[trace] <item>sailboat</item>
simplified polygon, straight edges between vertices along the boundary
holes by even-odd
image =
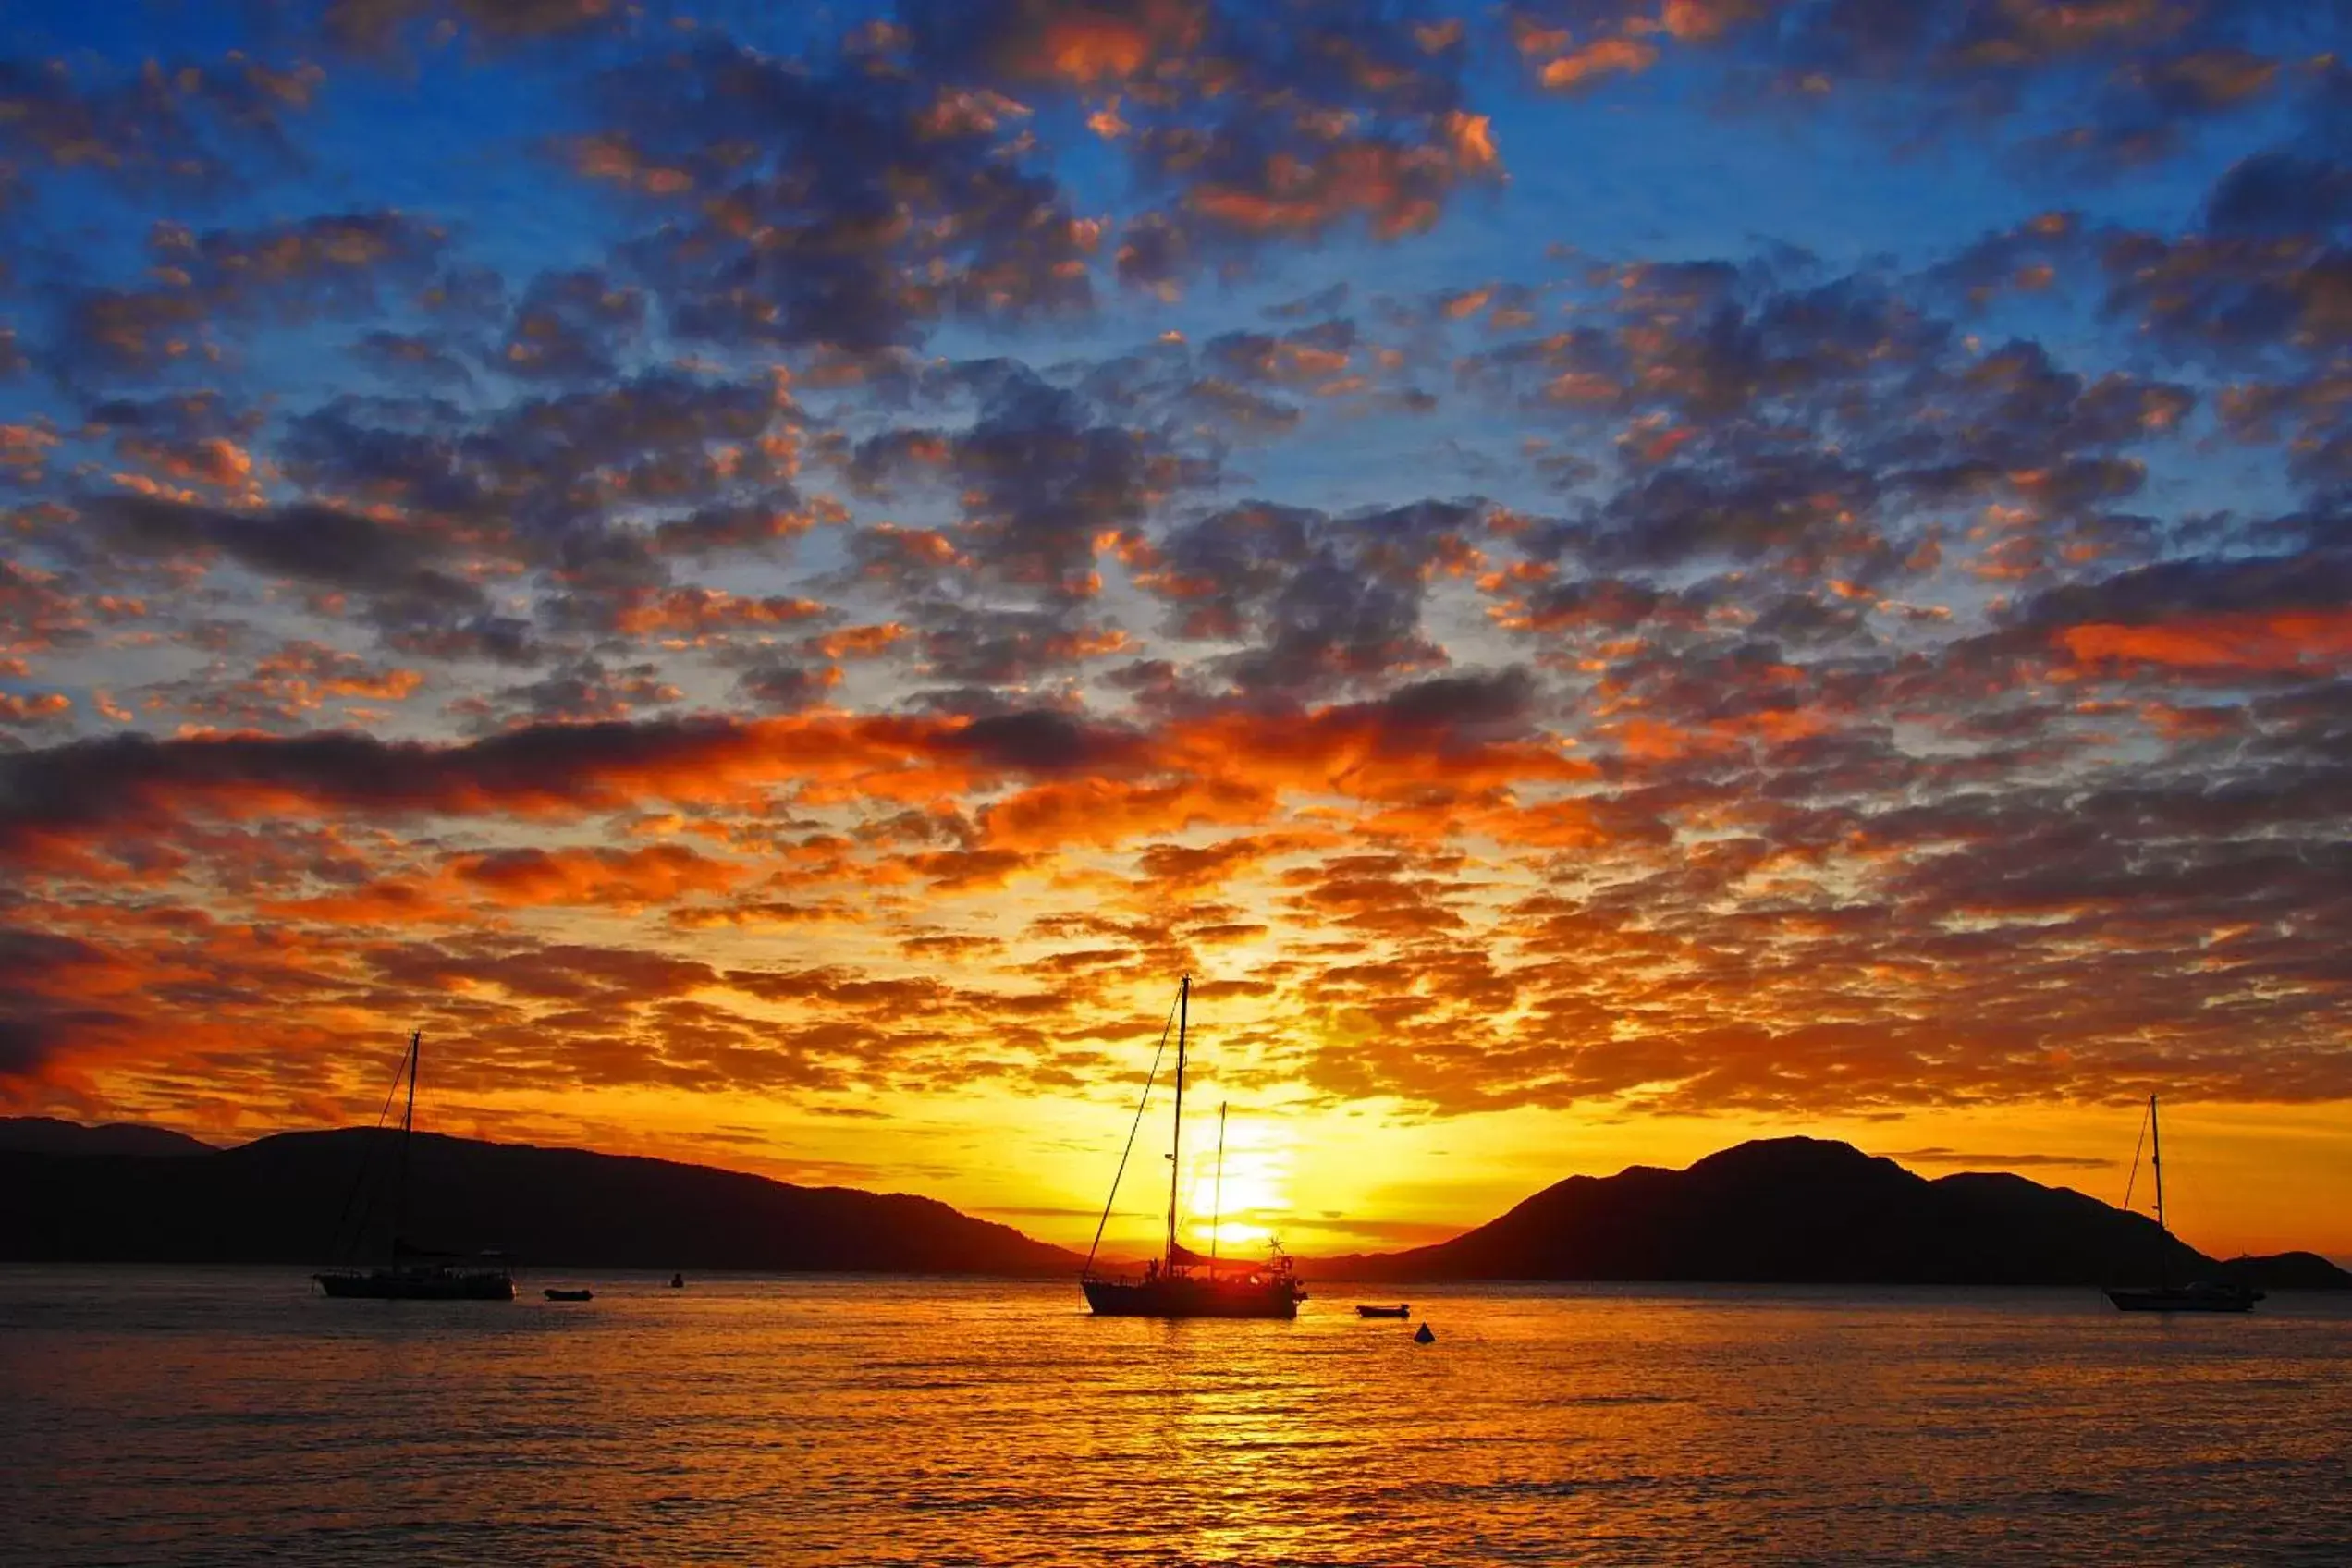
[[[402,1235],[409,1158],[412,1136],[417,1073],[421,1060],[421,1030],[413,1033],[394,1085],[396,1092],[404,1074],[408,1089],[402,1121],[389,1256],[385,1265],[362,1271],[351,1269],[319,1272],[312,1277],[327,1297],[366,1299],[512,1301],[516,1292],[511,1272],[503,1267],[455,1268],[440,1256],[409,1246]]]
[[[2245,1284],[2227,1281],[2198,1281],[2175,1286],[2165,1278],[2172,1238],[2165,1222],[2162,1170],[2157,1096],[2150,1095],[2145,1118],[2155,1184],[2155,1214],[2161,1236],[2158,1256],[2159,1282],[2152,1286],[2109,1287],[2104,1292],[2117,1309],[2129,1312],[2247,1312],[2264,1293]]]
[[[1093,1267],[1103,1227],[1100,1222],[1080,1282],[1085,1298],[1095,1315],[1162,1317],[1293,1318],[1307,1293],[1296,1277],[1292,1260],[1270,1243],[1268,1261],[1261,1265],[1221,1264],[1214,1250],[1205,1258],[1179,1243],[1182,1139],[1190,984],[1188,974],[1182,980],[1177,1005],[1177,1054],[1173,1126],[1169,1158],[1171,1170],[1165,1252],[1137,1278],[1098,1276]],[[1219,1212],[1221,1221],[1222,1115],[1220,1110]],[[1149,1098],[1149,1079],[1135,1116],[1138,1127]],[[1119,1188],[1116,1175],[1110,1197],[1106,1204],[1102,1222],[1106,1222]]]

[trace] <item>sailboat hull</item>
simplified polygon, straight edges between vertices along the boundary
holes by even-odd
[[[2155,1287],[2109,1289],[2105,1293],[2115,1307],[2125,1312],[2170,1312],[2245,1313],[2263,1295],[2260,1291],[2226,1286],[2193,1286],[2177,1288]]]
[[[1293,1279],[1283,1277],[1255,1280],[1214,1280],[1179,1278],[1129,1281],[1086,1279],[1080,1283],[1091,1309],[1096,1316],[1174,1318],[1232,1318],[1291,1319],[1296,1317],[1298,1302],[1304,1294]]]
[[[380,1269],[364,1272],[350,1271],[316,1274],[313,1278],[326,1296],[342,1299],[513,1301],[515,1292],[512,1277],[499,1270]]]

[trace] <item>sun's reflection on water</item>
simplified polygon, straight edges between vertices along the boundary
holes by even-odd
[[[1947,1558],[2106,1561],[2192,1531],[2288,1515],[2311,1541],[2352,1533],[2337,1435],[2352,1424],[2352,1314],[2319,1309],[2223,1326],[2130,1324],[2064,1294],[1838,1298],[1800,1292],[1415,1291],[1439,1341],[1416,1347],[1408,1323],[1358,1320],[1346,1288],[1323,1285],[1296,1323],[1091,1319],[1072,1287],[900,1280],[704,1280],[680,1296],[650,1280],[602,1282],[592,1309],[336,1304],[304,1298],[265,1274],[226,1273],[188,1280],[0,1276],[0,1507],[13,1562],[153,1562],[293,1561],[1445,1563],[1908,1557],[1929,1519]]]

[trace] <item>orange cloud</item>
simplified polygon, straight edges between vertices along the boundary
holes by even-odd
[[[1659,58],[1656,46],[1627,38],[1608,38],[1550,60],[1541,69],[1538,80],[1547,90],[1562,91],[1586,85],[1600,77],[1611,74],[1636,75],[1648,69]]]
[[[2140,625],[2093,623],[2064,628],[2055,639],[2076,660],[2087,664],[2105,662],[2155,665],[2185,668],[2272,672],[2335,667],[2352,658],[2352,607],[2222,614]]]
[[[685,169],[651,163],[628,139],[614,135],[594,135],[580,139],[571,149],[574,167],[587,177],[613,181],[654,195],[669,196],[682,193],[693,188],[693,175]]]
[[[1754,15],[1758,0],[1666,0],[1660,18],[1664,31],[1681,42],[1707,43],[1720,37],[1733,23]]]
[[[1409,147],[1370,139],[1340,140],[1318,149],[1312,157],[1285,150],[1266,157],[1249,182],[1207,180],[1186,192],[1186,205],[1212,222],[1254,235],[1316,234],[1349,217],[1365,216],[1378,238],[1393,239],[1427,230],[1439,215],[1441,196],[1462,178],[1491,176],[1501,167],[1487,119],[1455,113],[1439,127],[1440,146]]]
[[[1040,785],[1012,795],[986,809],[983,820],[991,844],[1036,849],[1087,842],[1109,847],[1136,838],[1175,833],[1204,823],[1251,825],[1272,817],[1279,802],[1271,790],[1239,781],[1187,781],[1143,784],[1098,778]]]
[[[1145,27],[1122,18],[1084,13],[1048,24],[1039,38],[1034,67],[1044,73],[1080,84],[1109,79],[1121,79],[1136,74],[1151,52],[1152,41]]]
[[[905,626],[894,622],[850,627],[815,638],[808,646],[828,660],[877,656],[910,634]]]
[[[668,903],[691,894],[728,892],[746,873],[733,863],[709,859],[684,846],[662,844],[631,851],[517,849],[467,856],[450,863],[445,873],[450,881],[500,904],[514,906],[603,904],[628,907]]]
[[[971,22],[995,35],[982,38],[982,49],[998,69],[1017,80],[1047,81],[1080,88],[1117,84],[1176,64],[1203,43],[1206,18],[1200,0],[1082,0],[1074,5],[1054,0],[1014,0],[995,7],[973,6]]]
[[[699,637],[709,633],[780,626],[817,618],[826,613],[827,606],[813,600],[782,596],[745,597],[709,588],[689,586],[634,595],[618,608],[614,615],[614,629],[631,635],[664,635]]]
[[[1264,787],[1376,801],[1393,799],[1431,786],[1467,791],[1516,783],[1578,780],[1593,777],[1593,765],[1570,756],[1555,740],[1465,741],[1398,723],[1374,704],[1326,708],[1288,718],[1240,713],[1212,716],[1174,727],[1164,741],[1169,757],[1197,777],[1244,779]]]
[[[60,692],[37,693],[26,695],[0,692],[0,724],[33,724],[62,719],[70,714],[73,704],[71,697]]]

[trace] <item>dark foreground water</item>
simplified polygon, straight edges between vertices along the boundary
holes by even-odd
[[[1073,1285],[785,1279],[598,1280],[591,1305],[524,1300],[509,1305],[326,1302],[290,1270],[0,1269],[0,1561],[12,1568],[81,1563],[1234,1563],[2352,1562],[2352,1303],[2278,1297],[2246,1319],[2122,1317],[2089,1293],[1486,1288],[1407,1292],[1439,1337],[1419,1348],[1405,1324],[1358,1320],[1349,1288],[1322,1290],[1295,1324],[1158,1323],[1086,1317]]]

